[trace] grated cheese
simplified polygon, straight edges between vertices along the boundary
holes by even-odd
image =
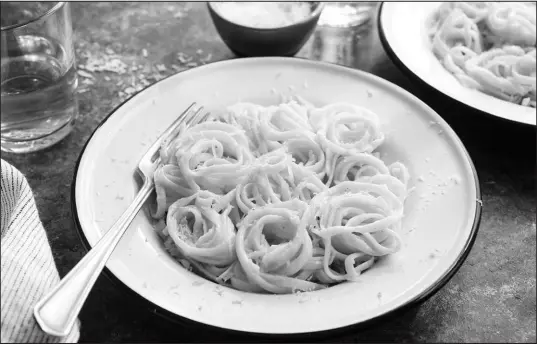
[[[311,8],[309,4],[305,2],[214,2],[213,7],[221,16],[239,25],[256,28],[274,28],[292,25],[308,17],[311,13]]]

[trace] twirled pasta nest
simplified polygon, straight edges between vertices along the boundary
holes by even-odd
[[[346,103],[333,104],[320,108],[301,102],[292,102],[266,107],[249,103],[236,104],[205,122],[184,130],[174,142],[164,144],[161,151],[162,164],[155,172],[156,204],[151,215],[164,225],[160,232],[167,248],[180,262],[213,281],[249,292],[287,293],[316,290],[347,280],[354,281],[380,257],[396,252],[400,247],[400,239],[397,233],[401,225],[404,201],[408,193],[408,171],[400,161],[387,166],[375,151],[385,141],[376,114],[366,109]]]
[[[428,21],[428,28],[433,51],[443,64],[464,86],[482,91],[501,99],[526,106],[536,107],[536,26],[535,3],[512,3],[490,2],[479,3],[467,2],[443,3]]]

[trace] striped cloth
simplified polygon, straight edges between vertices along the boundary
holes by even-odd
[[[39,218],[32,192],[24,176],[15,168],[1,159],[1,283],[1,343],[13,342],[24,343],[28,342],[39,343],[77,342],[79,338],[79,327],[78,323],[67,337],[61,338],[47,335],[40,328],[33,316],[33,309],[36,303],[54,286],[59,282],[59,278],[45,231]]]

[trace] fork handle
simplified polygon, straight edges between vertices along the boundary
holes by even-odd
[[[37,303],[34,309],[34,317],[44,332],[56,336],[67,336],[70,332],[87,297],[111,254],[132,221],[155,187],[151,180],[146,179],[141,189],[131,204],[114,224],[98,242],[68,274],[63,278],[59,284]]]

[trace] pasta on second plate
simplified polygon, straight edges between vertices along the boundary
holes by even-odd
[[[183,130],[176,139],[162,146],[160,155],[162,162],[153,175],[157,197],[151,214],[161,225],[156,227],[167,249],[181,264],[211,280],[243,291],[280,294],[321,289],[343,281],[354,281],[380,257],[397,252],[401,245],[399,235],[408,188],[409,175],[406,167],[398,161],[387,166],[376,151],[385,139],[376,114],[362,107],[338,102],[317,109],[306,101],[292,101],[268,107],[250,103],[237,103],[221,113],[213,115],[205,122]]]
[[[442,4],[430,19],[427,27],[433,51],[447,70],[455,76],[464,86],[478,90],[504,100],[525,106],[536,107],[536,7],[534,2],[448,2]]]

